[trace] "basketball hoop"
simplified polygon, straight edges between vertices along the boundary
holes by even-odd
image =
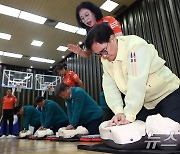
[[[55,92],[55,86],[56,88],[57,84],[61,82],[61,77],[59,76],[46,75],[42,74],[36,74],[35,77],[35,90],[39,90],[43,93],[42,94],[43,97],[46,91],[46,96],[49,95],[53,95],[54,90]]]
[[[20,92],[21,92],[21,89],[32,89],[33,87],[33,73],[23,72],[11,70],[8,70],[4,69],[3,72],[2,83],[2,87],[11,88],[12,88],[12,92],[14,95],[15,91]]]

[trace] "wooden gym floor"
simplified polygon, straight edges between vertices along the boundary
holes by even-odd
[[[40,153],[43,154],[102,154],[101,152],[97,152],[82,150],[77,149],[77,145],[80,144],[91,145],[96,144],[98,143],[88,142],[60,142],[54,141],[36,140],[18,139],[0,139],[0,154],[40,154]]]

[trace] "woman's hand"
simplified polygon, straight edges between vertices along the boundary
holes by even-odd
[[[89,57],[92,53],[92,51],[90,50],[84,49],[82,50],[79,45],[68,44],[68,50],[69,50],[74,53],[79,55],[84,58],[85,58]]]
[[[68,49],[69,50],[74,53],[76,54],[80,54],[82,52],[82,48],[81,50],[80,46],[72,44],[69,44],[67,45]]]

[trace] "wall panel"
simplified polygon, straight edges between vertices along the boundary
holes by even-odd
[[[87,93],[91,95],[99,104],[99,95],[102,90],[102,88],[101,84],[102,80],[101,78],[102,70],[100,62],[98,57],[93,54],[91,57],[87,58],[83,58],[77,55],[72,53],[67,58],[60,62],[62,63],[66,63],[68,67],[68,69],[76,72],[79,76],[83,82],[84,84],[84,88]]]
[[[166,64],[176,75],[180,76],[180,30],[179,32],[180,26],[180,1],[176,0],[139,0],[141,1],[137,1],[134,5],[129,8],[122,14],[117,17],[117,19],[121,22],[124,35],[137,35],[143,38],[148,42],[154,44],[159,53],[159,54],[162,58],[166,60]]]

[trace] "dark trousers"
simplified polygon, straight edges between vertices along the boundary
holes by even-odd
[[[57,131],[58,133],[59,128],[63,127],[67,127],[69,125],[69,121],[65,121],[65,122],[59,124],[55,126],[53,126],[50,128],[54,133],[54,135]]]
[[[103,108],[102,111],[103,109],[103,117],[102,122],[106,121],[111,120],[114,115],[114,114],[111,109],[107,109]]]
[[[161,114],[161,116],[170,118],[171,119],[175,121],[180,123],[180,88],[178,89],[166,97],[160,102],[159,103],[155,108],[151,110],[147,110],[147,109],[143,107],[139,113],[138,114],[136,119],[144,121],[146,121],[147,116],[155,114]]]
[[[82,126],[86,128],[88,130],[89,134],[90,135],[99,134],[99,125],[100,125],[102,121],[102,117],[99,118],[94,120],[93,120],[87,124],[82,124]]]
[[[3,135],[8,135],[6,134],[7,132],[7,119],[9,122],[9,134],[11,134],[12,136],[13,130],[13,115],[14,117],[13,109],[4,109],[3,112]]]

